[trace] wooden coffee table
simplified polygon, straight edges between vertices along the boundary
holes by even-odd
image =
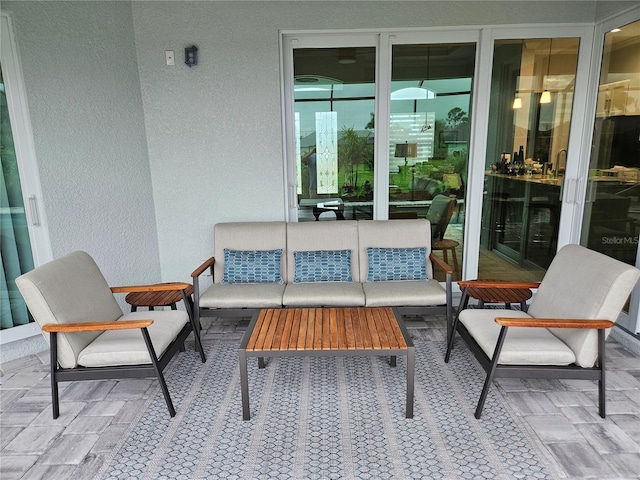
[[[264,357],[289,356],[391,356],[391,366],[395,368],[397,355],[407,355],[407,373],[406,418],[413,418],[414,375],[415,367],[415,348],[398,312],[390,307],[360,308],[312,308],[266,309],[261,310],[253,317],[240,345],[239,356],[243,416],[244,420],[250,420],[247,362],[247,357],[258,357],[259,368],[264,368]]]

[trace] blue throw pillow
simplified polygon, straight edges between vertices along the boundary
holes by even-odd
[[[427,280],[426,267],[426,247],[406,248],[379,248],[367,247],[368,269],[367,282],[405,280]]]
[[[282,249],[270,250],[236,250],[224,249],[224,269],[223,276],[221,284],[247,283],[275,283],[282,284],[283,280],[281,276],[281,263]]]
[[[294,279],[294,283],[320,282],[352,282],[351,267],[351,250],[319,250],[317,251],[294,251],[295,274]]]

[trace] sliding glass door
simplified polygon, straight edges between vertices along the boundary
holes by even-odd
[[[22,298],[15,284],[16,277],[42,263],[51,260],[51,251],[44,213],[38,206],[41,197],[38,170],[36,164],[21,75],[18,68],[17,55],[9,17],[2,13],[0,33],[0,156],[2,170],[0,176],[0,255],[2,266],[0,273],[0,343],[6,343],[40,333],[32,321]]]
[[[481,278],[541,280],[558,247],[563,187],[569,154],[568,149],[578,60],[579,38],[528,38],[497,40],[494,44],[488,136],[486,153],[479,274]]]

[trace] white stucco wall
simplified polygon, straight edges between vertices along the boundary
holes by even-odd
[[[54,258],[79,249],[89,252],[96,260],[111,285],[160,280],[158,241],[151,180],[130,2],[2,2],[2,11],[10,11],[23,74],[52,246]]]

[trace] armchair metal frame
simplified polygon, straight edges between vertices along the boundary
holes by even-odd
[[[445,363],[449,362],[456,331],[458,332],[487,374],[475,412],[475,418],[480,419],[489,389],[495,378],[546,378],[592,380],[598,381],[598,396],[599,414],[603,419],[606,415],[605,398],[605,330],[614,326],[614,322],[608,320],[536,318],[520,318],[496,317],[495,322],[499,324],[501,328],[492,358],[487,355],[474,338],[459,320],[459,313],[467,305],[468,299],[464,282],[460,282],[464,290],[459,309],[449,332],[448,345],[445,357]],[[598,333],[598,353],[596,362],[593,367],[583,367],[574,364],[565,366],[545,365],[527,365],[499,364],[498,362],[509,327],[546,328],[596,329]],[[536,288],[539,284],[535,283],[513,282],[488,282],[481,283],[473,282],[473,288]]]
[[[193,332],[196,348],[200,355],[202,363],[206,362],[206,357],[201,343],[199,321],[197,324],[194,317],[189,311],[189,320],[163,354],[158,359],[147,329],[154,321],[149,319],[59,324],[47,324],[42,326],[42,330],[50,334],[50,363],[53,418],[59,418],[59,399],[58,382],[106,379],[157,377],[171,417],[175,416],[175,411],[164,376],[163,371],[176,352],[185,350],[184,343],[187,337]],[[126,365],[95,367],[88,367],[62,368],[58,365],[57,356],[58,333],[68,333],[94,331],[123,330],[124,329],[140,329],[151,359],[151,364]],[[190,284],[183,283],[139,286],[119,287],[111,287],[111,292],[117,293],[180,290],[188,309],[186,289]]]

